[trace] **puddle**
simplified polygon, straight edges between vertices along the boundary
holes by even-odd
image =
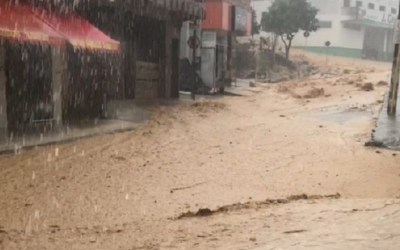
[[[342,125],[353,122],[362,121],[368,120],[371,119],[371,113],[367,111],[340,111],[342,112],[322,113],[314,115],[311,115],[312,118],[316,118],[324,121],[337,123]]]

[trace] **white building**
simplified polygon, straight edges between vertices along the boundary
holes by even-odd
[[[293,46],[303,48],[310,51],[326,53],[327,51],[331,54],[343,56],[371,58],[382,60],[389,60],[393,55],[393,29],[397,16],[399,0],[307,0],[314,6],[319,9],[318,18],[320,22],[320,27],[318,31],[311,33],[310,37],[305,38],[302,31],[298,33],[293,42]],[[273,0],[253,0],[253,7],[256,11],[257,15],[260,21],[263,12],[267,10]],[[332,45],[328,48],[325,47],[326,40]]]

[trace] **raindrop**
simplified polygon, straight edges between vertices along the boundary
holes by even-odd
[[[32,174],[32,180],[35,180],[36,176],[35,171],[33,171]]]
[[[129,200],[129,194],[126,194],[125,197],[126,200]]]
[[[58,157],[59,155],[59,149],[57,146],[55,149],[55,157]]]

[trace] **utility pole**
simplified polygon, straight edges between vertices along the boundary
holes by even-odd
[[[387,112],[389,116],[395,116],[396,114],[397,102],[399,83],[400,58],[399,50],[400,36],[400,4],[399,6],[398,13],[398,17],[397,21],[395,25],[395,44],[393,61],[392,68],[391,80],[389,93],[388,104]]]

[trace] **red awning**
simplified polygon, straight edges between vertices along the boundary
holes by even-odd
[[[64,43],[65,39],[58,33],[52,28],[39,18],[33,13],[32,8],[24,5],[10,5],[4,2],[0,2],[0,37],[15,40],[19,42],[43,42],[48,43],[54,45],[60,45]]]
[[[46,11],[37,9],[35,12],[37,13],[38,17],[42,19],[63,36],[74,48],[81,49],[101,50],[112,51],[120,51],[120,45],[118,41],[112,39],[106,35],[101,31],[91,24],[86,20],[76,14],[71,13],[63,15],[54,13],[50,13]]]

